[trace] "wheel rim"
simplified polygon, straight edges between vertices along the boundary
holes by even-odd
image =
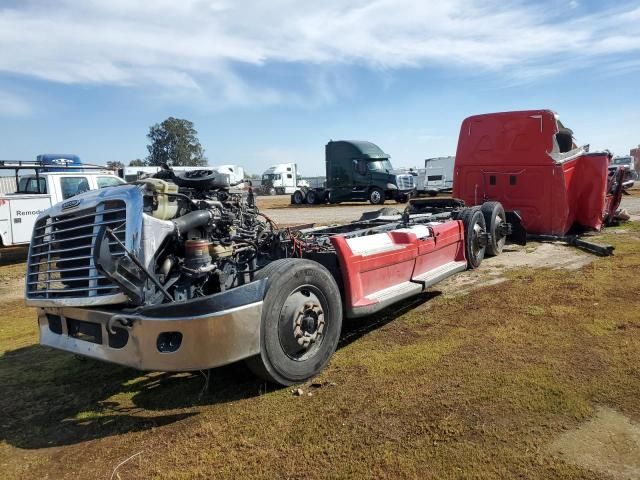
[[[371,193],[371,199],[373,202],[374,203],[379,203],[381,199],[381,195],[379,191],[375,190]]]
[[[314,356],[320,348],[324,340],[328,319],[326,313],[328,309],[328,303],[325,297],[317,287],[310,285],[303,285],[292,291],[287,298],[280,312],[278,327],[279,340],[282,350],[286,356],[295,361],[304,361]]]
[[[484,247],[481,243],[481,237],[483,230],[480,224],[477,221],[473,226],[473,235],[471,245],[471,250],[474,257],[476,259],[478,258],[480,253]]]
[[[495,224],[493,232],[496,247],[499,249],[503,247],[506,241],[506,237],[501,233],[502,231],[501,225],[506,221],[498,214],[495,219]]]

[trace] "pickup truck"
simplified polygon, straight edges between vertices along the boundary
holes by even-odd
[[[15,245],[26,244],[30,242],[34,225],[38,215],[52,206],[71,197],[84,192],[111,186],[120,185],[126,182],[107,170],[100,170],[87,172],[75,170],[76,171],[65,171],[45,172],[18,177],[16,193],[0,194],[0,247]],[[16,167],[3,165],[5,169],[11,169]],[[20,168],[26,168],[23,163]]]

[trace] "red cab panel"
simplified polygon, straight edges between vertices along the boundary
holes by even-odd
[[[463,121],[459,137],[454,176],[453,196],[464,200],[467,205],[478,205],[490,200],[500,201],[506,210],[518,211],[522,218],[522,224],[528,233],[564,235],[575,225],[596,229],[601,229],[607,198],[607,177],[608,153],[589,153],[574,144],[571,130],[564,127],[551,110],[526,111],[497,113],[469,117]]]

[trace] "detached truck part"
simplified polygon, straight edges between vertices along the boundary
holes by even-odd
[[[608,152],[589,152],[575,143],[572,131],[563,125],[556,114],[549,110],[532,110],[475,115],[464,120],[461,127],[456,156],[453,196],[462,200],[468,205],[476,205],[491,201],[499,201],[508,212],[516,212],[521,218],[522,226],[528,235],[563,236],[575,229],[598,229],[613,221],[621,199],[623,169],[608,171],[610,156]]]
[[[380,214],[342,226],[281,230],[255,207],[253,197],[229,192],[229,177],[204,169],[199,172],[177,172],[131,184],[85,193],[42,212],[36,221],[29,253],[26,278],[26,304],[37,308],[41,344],[76,354],[145,370],[188,371],[207,369],[244,359],[261,378],[283,385],[302,382],[319,373],[328,363],[338,343],[343,318],[370,315],[398,301],[420,293],[441,280],[460,271],[479,266],[490,243],[503,243],[490,232],[508,233],[508,226],[497,220],[502,210],[498,203],[470,209],[454,204],[433,211],[384,217]]]
[[[291,197],[292,204],[303,204],[338,203],[350,201],[367,201],[375,205],[383,204],[387,199],[395,200],[400,203],[405,203],[415,192],[414,177],[410,174],[394,174],[389,155],[384,152],[376,145],[370,142],[362,141],[330,141],[325,148],[326,186],[322,188],[300,188],[294,192]]]

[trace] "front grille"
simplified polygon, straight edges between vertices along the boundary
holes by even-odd
[[[410,190],[414,188],[414,182],[413,175],[405,174],[401,175],[396,176],[398,188],[401,190]]]
[[[31,243],[27,276],[27,298],[32,299],[49,299],[91,297],[98,297],[120,293],[116,285],[99,273],[95,267],[93,256],[96,236],[102,225],[112,229],[119,240],[125,245],[126,233],[126,203],[121,200],[109,200],[101,203],[94,207],[73,212],[44,217],[36,222]],[[124,255],[124,249],[114,240],[110,238],[109,243],[112,256],[116,257]]]

